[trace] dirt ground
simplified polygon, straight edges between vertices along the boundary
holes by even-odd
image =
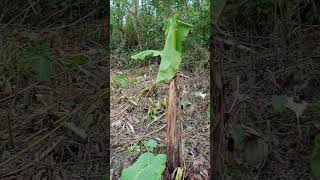
[[[314,136],[320,132],[319,125],[319,120],[320,110],[319,106],[320,88],[320,51],[319,27],[302,27],[301,37],[298,32],[291,34],[287,45],[283,45],[277,35],[265,37],[261,36],[251,36],[244,33],[237,34],[239,44],[235,46],[226,46],[215,51],[216,57],[224,59],[224,80],[227,106],[226,111],[230,115],[228,124],[233,124],[244,125],[254,131],[261,136],[266,145],[266,156],[260,156],[261,164],[251,165],[236,158],[230,160],[228,172],[230,179],[259,179],[304,180],[313,179],[310,168],[310,158],[312,154],[314,146]],[[290,108],[284,108],[282,112],[277,112],[273,109],[272,98],[275,95],[282,95],[293,99],[296,107],[306,103],[308,104],[304,110],[298,121],[292,107]],[[258,153],[260,148],[256,147],[248,151],[250,156],[254,156]],[[236,150],[230,149],[231,155]],[[228,37],[222,35],[223,38],[228,39]],[[231,33],[232,36],[236,35]],[[299,129],[301,133],[300,137]]]
[[[9,26],[1,34],[0,58],[1,68],[0,78],[3,86],[0,92],[4,92],[5,87],[9,87],[9,94],[0,94],[0,179],[87,179],[100,179],[107,174],[109,169],[107,156],[109,131],[107,127],[108,119],[106,108],[105,86],[108,71],[106,53],[103,47],[92,34],[82,33],[88,31],[97,32],[97,24],[103,26],[101,22],[91,22],[92,24],[86,23],[59,30],[53,30],[40,28],[31,30]],[[49,52],[53,65],[53,71],[50,82],[39,81],[31,71],[24,53],[27,47],[34,45],[39,41],[34,38],[50,42]],[[79,56],[88,58],[85,63],[73,66],[67,65],[64,61],[70,57],[79,57]],[[9,78],[9,84],[5,84],[5,78]]]
[[[168,85],[164,84],[159,85],[155,85],[155,81],[157,73],[158,65],[152,64],[149,66],[145,66],[137,68],[121,69],[112,68],[111,79],[111,117],[111,171],[113,178],[118,179],[122,170],[132,164],[141,152],[146,150],[143,146],[143,141],[150,139],[154,139],[159,143],[159,147],[155,153],[166,153],[166,109],[164,99],[168,99]],[[183,144],[184,162],[187,169],[189,169],[195,165],[201,167],[203,173],[208,173],[209,163],[209,118],[207,114],[209,99],[209,69],[198,69],[193,72],[187,71],[182,71],[183,75],[179,77],[178,83],[182,93],[182,100],[183,104],[180,117],[183,123]],[[127,78],[127,85],[121,87],[121,80],[117,81],[119,74]],[[155,115],[148,118],[148,109],[155,109]],[[161,101],[164,106],[157,106]]]

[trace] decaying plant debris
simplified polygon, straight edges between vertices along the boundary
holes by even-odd
[[[117,85],[112,86],[111,91],[111,143],[112,147],[111,158],[111,168],[115,179],[120,176],[121,170],[129,166],[139,155],[139,151],[134,151],[131,147],[140,146],[142,152],[142,142],[151,138],[158,141],[160,147],[157,152],[166,153],[167,135],[167,107],[160,107],[156,112],[156,116],[154,119],[144,120],[150,106],[156,107],[157,102],[161,102],[164,98],[168,98],[169,85],[154,86],[154,81],[156,74],[153,70],[158,68],[156,64],[149,69],[148,67],[141,67],[133,69],[120,69],[112,68],[112,77],[120,71],[128,77],[128,84],[124,89]],[[209,93],[209,83],[207,79],[202,77],[208,76],[209,70],[198,69],[195,72],[183,71],[184,77],[179,77],[180,96],[182,101],[189,101],[191,104],[185,109],[179,109],[180,113],[179,120],[182,124],[184,129],[182,135],[181,144],[182,160],[181,165],[189,170],[194,169],[194,174],[198,174],[203,171],[208,177],[209,161],[208,157],[209,149],[209,141],[205,140],[209,137],[209,121],[207,114],[208,98],[204,98],[194,95],[195,92]]]
[[[96,33],[103,29],[102,17],[103,5],[99,8],[92,7],[80,8],[77,14],[71,15],[63,8],[52,8],[44,1],[6,1],[1,1],[0,36],[0,146],[0,179],[74,179],[101,178],[107,174],[108,164],[107,160],[108,140],[106,97],[104,96],[107,68],[107,54],[103,47],[105,38],[90,35],[86,32]],[[48,45],[43,47],[51,67],[52,72],[44,71],[40,69],[32,69],[29,60],[35,58],[34,54],[27,54],[28,48],[33,48],[32,51],[46,43]],[[42,80],[35,70],[39,70],[44,75]],[[72,4],[69,8],[76,8]]]

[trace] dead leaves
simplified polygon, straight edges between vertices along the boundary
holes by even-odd
[[[243,125],[235,125],[231,127],[229,132],[231,136],[229,139],[229,143],[235,147],[230,147],[228,153],[227,162],[233,166],[235,161],[238,164],[244,164],[249,167],[251,167],[258,168],[262,166],[269,152],[268,151],[268,145],[262,135],[261,136],[258,132],[251,128]]]
[[[297,121],[299,133],[300,139],[301,137],[300,118],[300,117],[306,109],[309,104],[308,102],[302,101],[299,103],[295,102],[293,97],[288,97],[284,95],[273,95],[272,98],[272,103],[273,109],[277,112],[281,112],[283,111],[285,107],[291,110],[295,113]]]
[[[189,173],[188,174],[190,180],[208,180],[209,178],[209,172],[207,170],[206,164],[210,164],[209,163],[204,156],[200,155],[199,155],[194,159],[193,164],[193,165]]]
[[[66,122],[62,125],[67,128],[83,139],[86,139],[87,137],[87,133],[85,132],[86,131],[76,126],[74,123],[70,122]]]
[[[300,103],[295,102],[293,97],[288,97],[284,95],[273,95],[272,98],[272,105],[275,111],[278,112],[282,112],[284,109],[286,107],[290,109],[296,113],[297,118],[301,116],[306,108],[307,108],[308,104],[307,102],[303,101]]]
[[[265,160],[268,154],[268,147],[267,143],[263,139],[259,137],[256,137],[246,142],[245,145],[243,156],[245,161],[247,162],[249,166],[255,167],[259,167]]]
[[[12,95],[12,88],[11,84],[9,80],[5,80],[2,86],[2,90],[1,88],[2,91],[0,92],[0,96],[8,96]]]

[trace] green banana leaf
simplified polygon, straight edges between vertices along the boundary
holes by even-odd
[[[142,60],[148,57],[161,56],[161,61],[156,81],[158,83],[168,83],[176,74],[181,62],[181,55],[182,45],[187,35],[192,28],[190,24],[177,20],[178,17],[176,15],[167,21],[165,28],[165,32],[166,40],[164,48],[162,51],[150,50],[143,51],[135,55],[131,56],[131,58],[136,59]]]

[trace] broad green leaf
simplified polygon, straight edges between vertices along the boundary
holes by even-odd
[[[165,168],[165,164],[167,158],[165,154],[159,154],[155,156],[151,153],[147,152],[139,156],[137,160],[133,165],[126,169],[122,171],[121,178],[121,180],[161,180],[162,174]]]
[[[216,25],[223,10],[226,3],[226,0],[214,0],[213,2],[212,0],[211,7],[211,11],[213,20],[212,20],[214,25]]]
[[[161,51],[151,50],[145,50],[147,51],[143,51],[139,53],[132,56],[131,57],[132,59],[139,60],[144,60],[145,58],[159,56],[161,55]]]
[[[38,76],[40,80],[49,81],[52,73],[52,63],[50,58],[49,57],[49,48],[47,44],[43,44],[39,49],[37,48],[31,47],[26,50],[26,55],[28,60],[31,65],[32,69]]]
[[[161,56],[161,61],[159,71],[158,73],[156,83],[160,82],[167,83],[175,76],[181,62],[181,54],[182,44],[189,31],[192,27],[191,25],[177,20],[177,16],[174,17],[176,18],[173,18],[169,19],[169,23],[167,24],[166,33],[166,40],[164,49]]]
[[[315,138],[315,146],[312,156],[310,160],[311,169],[314,176],[317,180],[320,180],[320,134],[318,134]]]
[[[142,60],[147,57],[154,56],[161,56],[161,61],[157,77],[156,82],[168,83],[176,74],[181,62],[181,54],[182,44],[192,27],[193,26],[189,24],[178,20],[177,21],[177,16],[168,20],[166,25],[164,29],[166,38],[164,49],[161,51],[150,50],[144,51],[132,56],[133,59],[138,59]]]
[[[170,48],[165,48],[161,57],[161,61],[158,73],[156,82],[159,83],[159,82],[168,83],[176,74],[178,68],[181,62],[181,53],[178,52],[174,49]]]
[[[182,49],[182,45],[186,38],[186,37],[188,34],[192,27],[192,25],[178,20],[175,22],[177,22],[177,26],[176,39],[176,50],[181,53]]]
[[[234,145],[236,149],[240,148],[241,143],[242,145],[245,139],[245,132],[243,128],[239,125],[233,125],[233,127],[232,125],[230,129],[230,133],[232,137],[232,138],[234,141]]]
[[[272,104],[274,111],[278,112],[282,112],[285,106],[286,100],[286,96],[282,95],[273,95],[272,98]]]
[[[155,148],[156,148],[158,144],[154,139],[151,139],[147,141],[144,141],[144,143],[147,148],[148,152],[153,152]]]

